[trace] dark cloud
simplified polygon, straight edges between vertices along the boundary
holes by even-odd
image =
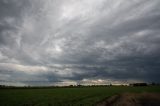
[[[141,1],[135,0],[130,1],[122,0],[117,1],[115,0],[80,0],[76,1],[70,0],[67,1],[63,0],[34,0],[36,1],[28,0],[2,0],[0,3],[0,75],[0,84],[21,85],[56,85],[75,84],[79,83],[86,84],[109,84],[110,82],[117,83],[124,83],[137,81],[156,82],[160,82],[159,74],[160,76],[160,51],[160,30],[159,32],[160,24],[160,13],[159,0],[150,1],[142,0]]]

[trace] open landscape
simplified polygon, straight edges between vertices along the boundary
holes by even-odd
[[[42,87],[36,88],[37,87],[33,88],[6,88],[0,89],[0,106],[97,106],[105,106],[104,103],[104,101],[108,100],[108,98],[112,98],[110,101],[114,101],[116,103],[112,97],[116,95],[128,95],[125,93],[131,93],[132,98],[133,96],[132,92],[133,93],[145,95],[144,93],[156,93],[156,94],[160,93],[160,86],[149,86],[139,87],[121,86],[93,86],[89,87],[48,87],[40,88]],[[150,96],[147,96],[148,100],[150,99]],[[115,106],[110,104],[106,106]],[[119,106],[123,106],[124,105],[117,105]],[[143,105],[146,106],[151,106],[149,105]],[[159,106],[157,105],[151,105],[154,106]],[[160,100],[160,97],[158,97],[159,99],[157,100]],[[124,106],[129,106],[130,105],[126,105]],[[120,98],[122,99],[126,98],[124,97],[125,98]],[[135,106],[137,105],[132,105]]]
[[[0,0],[0,106],[160,106],[160,0]]]

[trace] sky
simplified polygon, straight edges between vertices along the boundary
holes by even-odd
[[[66,85],[72,85],[81,84],[85,85],[90,84],[123,84],[137,82],[155,82],[160,83],[160,7],[160,0],[0,0],[0,84],[4,85],[25,86],[46,86],[57,85],[61,86]]]

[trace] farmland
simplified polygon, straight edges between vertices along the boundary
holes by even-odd
[[[90,106],[94,105],[98,102],[108,97],[116,94],[120,94],[125,92],[138,93],[145,92],[149,92],[160,93],[160,86],[152,86],[138,87],[118,86],[101,86],[97,87],[75,87],[55,88],[11,88],[6,88],[0,89],[0,106]]]

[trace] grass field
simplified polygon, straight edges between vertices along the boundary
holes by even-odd
[[[37,89],[29,88],[21,89],[23,88],[9,89],[0,89],[0,106],[90,106],[94,105],[99,101],[100,101],[109,96],[111,96],[115,94],[126,92],[160,92],[160,86],[155,86],[137,87],[132,87],[122,86],[116,87],[113,86],[109,87],[88,87],[62,88],[41,88]]]

